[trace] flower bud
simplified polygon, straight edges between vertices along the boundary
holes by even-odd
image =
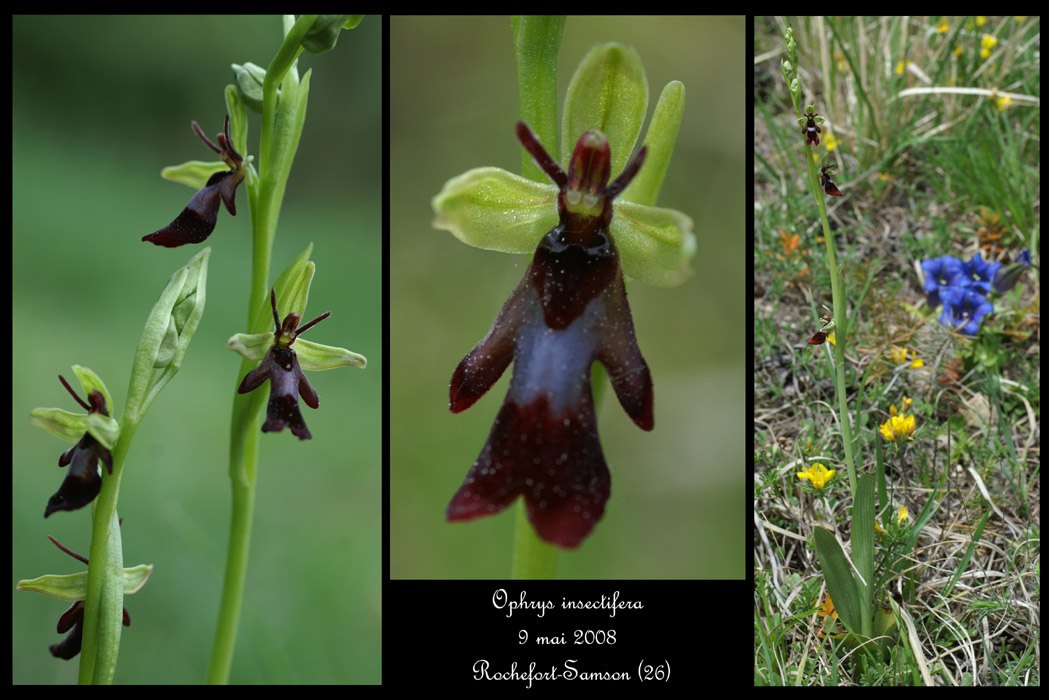
[[[342,28],[351,28],[360,22],[362,16],[340,15],[318,15],[314,23],[301,42],[304,49],[315,54],[327,52],[334,48]],[[351,17],[356,17],[356,21],[352,21]]]
[[[250,62],[246,62],[243,66],[236,64],[232,64],[232,68],[235,73],[238,93],[244,104],[257,113],[262,113],[263,107],[263,86],[266,74],[265,69]],[[278,101],[281,92],[278,90]]]

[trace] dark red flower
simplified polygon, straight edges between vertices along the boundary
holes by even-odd
[[[653,429],[653,396],[650,372],[637,345],[617,250],[609,230],[613,198],[623,191],[641,167],[646,151],[643,147],[610,185],[610,150],[605,135],[595,130],[581,135],[566,175],[523,122],[517,124],[518,139],[561,191],[558,198],[559,223],[539,243],[525,277],[501,309],[487,336],[464,358],[454,372],[450,386],[450,409],[455,414],[468,408],[490,389],[513,360],[514,368],[510,388],[483,449],[447,508],[448,521],[467,520],[500,512],[523,494],[529,518],[541,539],[568,548],[577,547],[603,515],[610,492],[610,477],[599,441],[591,383],[591,364],[596,360],[604,364],[621,405],[641,429]]]
[[[282,324],[278,314],[275,297],[275,291],[271,288],[271,301],[276,328],[274,344],[258,367],[246,374],[238,389],[238,393],[244,394],[256,389],[266,380],[270,380],[270,393],[267,410],[267,418],[262,427],[263,432],[278,432],[289,426],[293,434],[304,440],[312,437],[301,414],[298,402],[299,394],[310,408],[316,409],[319,405],[318,395],[302,371],[296,353],[291,347],[297,337],[320,321],[331,315],[330,311],[299,327],[300,316],[296,313],[288,313]]]
[[[99,459],[105,464],[109,473],[112,474],[112,457],[110,452],[89,433],[85,432],[79,442],[61,455],[58,462],[60,467],[70,466],[67,474],[59,490],[50,498],[45,511],[45,518],[54,512],[64,510],[69,511],[78,509],[92,502],[101,490],[102,478],[98,468]],[[60,381],[79,404],[90,413],[99,413],[108,416],[103,395],[97,388],[88,395],[89,403],[85,403],[60,375]]]
[[[801,133],[806,136],[806,145],[819,145],[819,138],[818,134],[821,133],[821,128],[815,123],[815,117],[819,114],[815,112],[811,114],[806,114],[807,122],[803,127]]]
[[[191,125],[196,134],[230,166],[232,170],[214,173],[208,180],[205,186],[196,193],[185,208],[171,224],[142,238],[159,246],[176,247],[189,243],[200,243],[207,239],[215,228],[220,200],[224,204],[231,215],[235,215],[235,190],[247,174],[242,167],[243,157],[234,149],[229,132],[229,118],[227,114],[223,133],[217,135],[218,147],[204,135],[197,122],[193,121]]]
[[[834,183],[831,176],[832,172],[832,167],[829,163],[822,166],[820,174],[821,185],[822,185],[826,194],[834,196],[843,196],[841,192]]]

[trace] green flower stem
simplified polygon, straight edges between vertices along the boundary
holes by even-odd
[[[564,16],[514,16],[511,21],[516,55],[520,118],[527,123],[550,153],[558,154],[557,129],[557,63],[565,21]],[[527,517],[526,507],[522,497],[516,506],[514,545],[512,559],[512,578],[517,579],[553,579],[556,573],[557,549],[539,538]],[[529,179],[546,184],[550,180],[534,162],[530,155],[524,151],[522,173]]]
[[[828,220],[824,194],[814,160],[812,147],[806,143],[805,151],[809,189],[818,206],[826,249],[827,262],[831,280],[833,310],[835,326],[834,360],[835,368],[835,385],[839,406],[839,413],[851,493],[856,496],[858,483],[852,448],[851,426],[845,392],[845,350],[847,338],[847,322],[844,283],[844,276],[837,266],[833,236]],[[791,37],[788,42],[788,53],[791,59],[784,67],[784,77],[788,82],[793,105],[798,119],[802,119],[802,110],[800,102],[801,90],[796,68],[796,48]]]
[[[259,310],[267,303],[273,242],[286,185],[303,126],[309,83],[309,71],[300,82],[295,62],[302,49],[300,42],[317,17],[303,15],[296,22],[290,15],[284,18],[285,39],[267,70],[263,86],[263,114],[259,153],[259,178],[249,183],[249,207],[253,236],[253,250],[247,326],[250,332],[261,332],[267,329],[258,325]],[[229,473],[232,491],[232,515],[227,563],[217,626],[207,680],[211,684],[228,683],[233,656],[247,570],[254,507],[263,397],[261,391],[246,395],[235,394],[232,411]],[[238,369],[237,382],[257,364],[244,359]]]
[[[835,246],[827,215],[825,197],[822,189],[819,185],[819,178],[814,162],[811,146],[806,145],[806,149],[809,184],[818,205],[826,250],[827,262],[831,280],[832,302],[835,326],[834,361],[836,376],[835,384],[839,407],[839,413],[851,493],[855,496],[857,492],[857,476],[852,449],[851,428],[845,390],[845,350],[847,339],[847,322],[843,271],[838,268],[836,261]]]
[[[122,549],[116,507],[124,462],[138,426],[138,420],[131,417],[125,411],[121,419],[120,435],[112,451],[113,467],[112,474],[105,474],[100,492],[93,505],[91,546],[89,556],[87,594],[85,605],[78,683],[83,684],[110,684],[114,677],[121,633],[123,606],[123,566]]]

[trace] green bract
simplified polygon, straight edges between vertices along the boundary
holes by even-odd
[[[610,229],[620,253],[624,274],[649,284],[663,287],[680,285],[690,274],[688,264],[696,249],[692,219],[679,211],[654,207],[676,139],[684,108],[684,86],[675,80],[664,87],[646,136],[647,156],[638,176],[614,203]],[[558,223],[557,186],[535,182],[496,167],[481,167],[450,179],[432,202],[435,227],[450,232],[463,242],[484,249],[513,253],[532,253],[541,238]],[[567,89],[561,135],[562,164],[568,162],[579,135],[594,128],[605,133],[611,149],[612,179],[625,168],[641,132],[648,99],[647,79],[639,57],[633,48],[615,43],[595,46],[582,61]]]

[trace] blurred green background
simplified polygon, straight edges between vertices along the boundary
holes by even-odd
[[[61,512],[44,521],[43,508],[64,477],[57,458],[69,445],[28,423],[29,410],[41,406],[76,407],[56,378],[60,372],[79,390],[70,365],[88,365],[104,379],[119,409],[126,395],[131,361],[147,314],[168,280],[201,246],[165,249],[139,242],[141,237],[171,222],[193,194],[189,188],[159,178],[162,166],[214,156],[189,129],[194,118],[213,140],[225,117],[224,87],[232,81],[231,62],[267,65],[282,40],[280,17],[70,17],[13,17],[13,436],[13,682],[18,683],[74,683],[79,663],[53,659],[46,648],[62,639],[54,630],[64,602],[14,590],[17,579],[79,571],[84,567],[48,543],[45,533],[86,555],[90,537],[88,511]],[[343,33],[334,52],[301,55],[299,71],[314,67],[307,120],[281,212],[271,280],[311,241],[317,268],[307,317],[331,309],[334,315],[307,336],[316,341],[350,348],[369,357],[369,367],[310,374],[322,401],[319,411],[302,408],[315,439],[302,443],[287,432],[263,436],[249,577],[231,683],[373,683],[381,681],[381,299],[382,20],[368,16],[355,30]],[[119,504],[126,564],[152,563],[155,571],[145,588],[125,601],[133,624],[124,630],[117,683],[200,683],[205,677],[216,619],[229,530],[228,425],[240,358],[223,348],[229,336],[245,329],[250,243],[247,198],[242,190],[235,219],[223,210],[212,236],[207,308],[179,376],[163,391],[139,429],[126,464]],[[257,152],[260,117],[250,115],[249,153]]]
[[[562,99],[570,76],[593,43],[616,41],[635,46],[645,64],[650,90],[649,115],[665,83],[680,79],[686,86],[685,116],[659,204],[684,211],[695,220],[699,252],[693,263],[694,277],[680,288],[662,289],[631,284],[630,297],[639,344],[653,373],[655,393],[655,431],[638,430],[607,391],[600,412],[600,433],[613,478],[612,497],[603,520],[579,550],[559,556],[559,578],[741,578],[745,577],[746,455],[745,281],[746,48],[744,18],[690,17],[569,17],[560,58],[559,93]],[[393,18],[390,36],[390,264],[390,573],[393,578],[508,578],[514,517],[512,511],[467,523],[445,524],[444,510],[481,449],[506,390],[512,369],[475,407],[457,417],[448,411],[448,382],[457,363],[484,336],[499,309],[525,271],[529,259],[470,248],[446,232],[432,229],[430,200],[448,179],[474,167],[493,165],[519,173],[522,153],[513,133],[517,114],[516,74],[509,17]]]

